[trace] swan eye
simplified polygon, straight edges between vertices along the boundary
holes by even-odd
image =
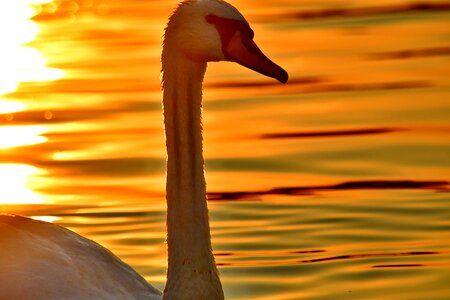
[[[225,47],[234,35],[235,35],[236,31],[240,31],[242,36],[249,39],[253,39],[254,35],[253,31],[247,23],[243,21],[227,18],[221,17],[211,14],[207,16],[206,15],[205,19],[208,23],[213,24],[216,28],[221,38],[222,44]]]

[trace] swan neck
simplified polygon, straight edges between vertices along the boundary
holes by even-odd
[[[167,164],[167,177],[166,192],[168,211],[167,216],[168,238],[168,279],[164,294],[164,299],[185,299],[180,296],[184,295],[190,299],[223,299],[223,294],[211,246],[204,171],[204,161],[202,153],[202,132],[201,121],[202,99],[202,83],[206,68],[206,63],[194,62],[180,55],[169,55],[163,52],[163,96],[166,143],[168,157]]]

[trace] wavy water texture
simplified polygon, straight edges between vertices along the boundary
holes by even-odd
[[[354,299],[450,299],[450,193],[450,102],[449,49],[450,1],[304,1],[232,1],[248,19],[255,33],[255,40],[266,55],[289,71],[290,79],[286,86],[230,63],[210,63],[205,81],[203,121],[205,164],[214,251],[227,299],[241,300]],[[60,224],[102,244],[135,268],[157,287],[164,289],[167,259],[166,254],[165,149],[161,109],[160,66],[161,41],[166,20],[173,9],[174,1],[108,0],[40,1],[31,15],[26,7],[21,10],[36,36],[32,41],[25,30],[18,27],[4,41],[19,42],[30,48],[30,61],[2,54],[8,67],[30,73],[37,65],[59,71],[59,77],[25,78],[0,98],[0,212],[18,213]],[[5,3],[0,4],[0,14],[8,8]]]
[[[450,3],[445,1],[439,2],[429,2],[421,1],[423,2],[406,3],[387,5],[378,5],[355,7],[342,7],[342,5],[338,5],[334,8],[307,10],[302,10],[283,14],[277,16],[277,19],[299,19],[303,20],[316,19],[339,18],[373,17],[387,15],[401,15],[411,13],[440,13],[450,10]]]
[[[362,190],[369,189],[386,189],[390,190],[401,189],[423,189],[449,192],[449,181],[425,181],[403,180],[373,180],[371,181],[362,181],[346,182],[333,185],[315,186],[285,187],[274,188],[266,191],[236,192],[212,192],[208,193],[208,200],[249,200],[261,197],[267,195],[309,195],[316,194],[322,191]]]

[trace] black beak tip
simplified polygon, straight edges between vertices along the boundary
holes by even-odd
[[[285,70],[280,67],[280,71],[279,74],[276,79],[280,82],[284,84],[288,82],[289,75],[288,74]]]

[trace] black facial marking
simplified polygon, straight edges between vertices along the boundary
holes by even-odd
[[[240,31],[241,35],[247,38],[247,40],[252,40],[254,36],[254,32],[247,23],[242,21],[221,17],[211,14],[205,17],[205,18],[208,23],[213,24],[216,28],[220,36],[222,44],[222,49],[225,50],[228,45],[230,41],[237,31]],[[226,54],[226,51],[223,52]]]

